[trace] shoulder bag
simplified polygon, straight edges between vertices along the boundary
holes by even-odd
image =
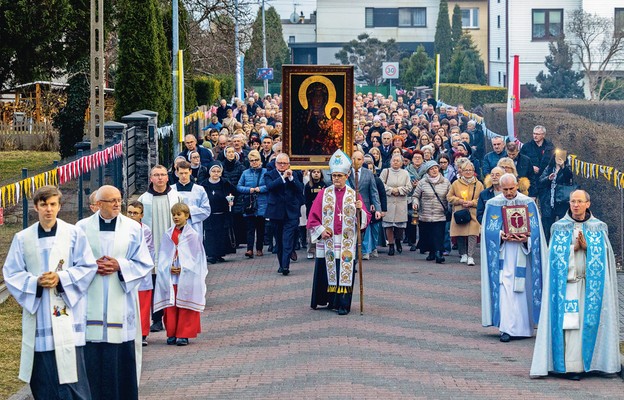
[[[458,210],[453,213],[453,218],[456,224],[461,225],[468,224],[471,220],[471,214],[469,209],[467,209],[463,208],[463,209]],[[473,188],[473,192],[471,200],[473,201],[476,190],[476,181]]]
[[[434,193],[434,194],[444,210],[445,210],[445,218],[447,222],[451,221],[452,213],[447,208],[441,200],[438,195],[433,185],[428,180],[428,182],[432,189]]]

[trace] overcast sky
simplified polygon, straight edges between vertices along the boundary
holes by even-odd
[[[298,15],[302,10],[307,19],[310,15],[316,8],[316,0],[265,0],[267,7],[272,6],[276,8],[282,19],[288,19],[293,12],[295,7]]]

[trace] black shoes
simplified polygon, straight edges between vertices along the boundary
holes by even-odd
[[[342,315],[340,316],[347,315],[348,313],[348,312],[345,308],[341,307],[338,310],[338,315]]]
[[[395,254],[395,248],[393,244],[390,244],[389,247],[388,256],[394,256]]]
[[[436,257],[433,251],[430,251],[429,254],[426,259],[427,261],[431,261],[435,259]]]
[[[176,345],[179,346],[185,346],[189,344],[189,342],[188,338],[178,338],[176,342]]]
[[[400,240],[395,240],[396,247],[396,251],[400,254],[402,253],[402,244]]]
[[[289,273],[290,272],[289,269],[282,269],[282,274],[285,276],[287,276]]]
[[[277,273],[282,273],[283,272],[283,268],[280,266],[277,271]]]
[[[410,248],[410,252],[413,252],[417,250],[417,246],[416,245],[412,245]]]
[[[298,257],[296,252],[294,251],[292,251],[290,255],[290,259],[293,261],[297,261]]]
[[[441,264],[445,262],[445,258],[442,256],[442,252],[436,252],[435,262],[438,264]]]
[[[503,333],[500,334],[500,341],[505,343],[510,342],[511,338],[509,334],[503,332]]]
[[[161,320],[157,322],[153,323],[150,328],[150,332],[159,332],[163,330],[164,328]]]
[[[168,346],[169,345],[173,345],[176,344],[176,337],[168,337],[166,342]]]

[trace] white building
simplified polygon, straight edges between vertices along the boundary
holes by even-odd
[[[587,12],[616,20],[624,18],[624,0],[526,0],[522,1],[512,0],[489,0],[489,84],[493,86],[506,86],[511,57],[515,55],[519,55],[520,67],[520,84],[536,84],[536,77],[540,71],[548,72],[543,62],[549,53],[549,43],[565,32],[570,12],[580,8]],[[580,70],[578,63],[575,67]]]

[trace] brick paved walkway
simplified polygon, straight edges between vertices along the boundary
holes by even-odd
[[[228,262],[209,267],[207,308],[202,318],[203,333],[187,347],[166,346],[164,333],[151,334],[144,356],[144,365],[140,393],[142,399],[239,399],[362,398],[395,399],[402,398],[457,399],[471,398],[488,399],[571,399],[624,398],[624,386],[620,377],[591,377],[575,382],[552,378],[531,380],[528,375],[535,339],[530,339],[503,344],[499,342],[497,329],[480,327],[480,266],[470,267],[457,263],[458,257],[448,257],[445,265],[426,262],[423,255],[407,252],[395,257],[385,255],[364,263],[365,314],[359,315],[359,294],[354,294],[353,312],[344,318],[326,310],[313,311],[309,307],[313,262],[300,258],[306,254],[299,251],[300,261],[292,265],[290,277],[278,276],[275,256],[270,255],[245,261],[240,250],[238,255],[228,257]]]

